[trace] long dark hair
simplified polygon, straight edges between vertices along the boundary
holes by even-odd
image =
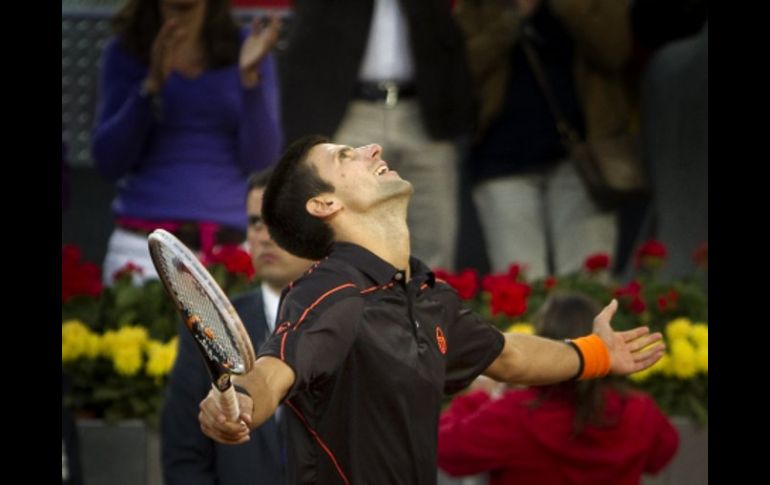
[[[594,318],[601,310],[600,304],[588,296],[575,292],[557,292],[550,296],[535,315],[535,333],[544,337],[560,340],[576,338],[588,335],[592,332]],[[539,397],[531,403],[531,407],[537,407],[545,401],[555,399],[568,399],[574,403],[576,412],[573,424],[573,436],[580,434],[587,425],[600,426],[609,426],[615,423],[604,414],[605,394],[608,388],[613,388],[622,393],[626,391],[624,386],[612,376],[599,379],[593,379],[585,381],[574,381],[548,386],[540,387]]]
[[[112,20],[113,31],[120,37],[123,49],[145,64],[149,64],[152,44],[162,25],[159,0],[129,0],[124,7],[119,10]],[[205,51],[208,68],[218,68],[235,63],[238,59],[240,43],[238,26],[232,16],[229,0],[206,0],[206,8],[201,35]]]

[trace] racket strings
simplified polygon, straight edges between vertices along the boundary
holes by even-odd
[[[192,329],[195,337],[213,358],[226,368],[235,369],[242,368],[244,364],[237,346],[224,321],[198,280],[192,275],[187,267],[176,258],[165,251],[161,251],[161,266],[165,277],[180,304],[190,316],[198,317],[198,325]]]

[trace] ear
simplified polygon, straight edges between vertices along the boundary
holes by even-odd
[[[312,215],[319,218],[326,218],[338,212],[342,209],[341,203],[335,198],[329,194],[320,194],[320,195],[313,197],[306,202],[306,210]]]

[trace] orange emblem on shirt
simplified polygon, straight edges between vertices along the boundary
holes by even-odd
[[[447,345],[445,337],[443,332],[439,326],[436,326],[436,338],[438,346],[439,349],[442,354],[446,354],[447,350]]]

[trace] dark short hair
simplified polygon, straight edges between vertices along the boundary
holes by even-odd
[[[315,145],[330,142],[328,138],[318,135],[308,135],[293,142],[286,150],[274,168],[263,197],[263,217],[272,238],[277,244],[290,253],[302,258],[319,261],[329,253],[334,237],[331,227],[322,219],[312,216],[306,209],[306,204],[309,199],[324,192],[334,192],[334,187],[320,177],[315,167],[307,161],[308,154]]]
[[[263,170],[252,173],[249,177],[247,181],[247,194],[256,189],[261,189],[266,187],[272,174],[273,170],[272,168],[268,168]]]

